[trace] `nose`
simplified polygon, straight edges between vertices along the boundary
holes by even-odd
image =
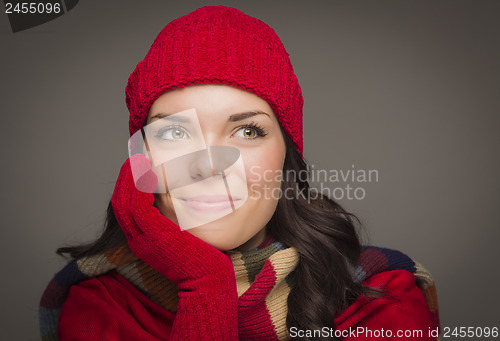
[[[165,172],[168,182],[169,190],[192,184],[206,179],[213,176],[227,176],[230,171],[229,168],[236,163],[240,156],[239,149],[229,146],[209,146],[208,148],[187,154],[171,160],[165,163]]]
[[[191,163],[188,168],[190,176],[196,181],[200,181],[212,176],[219,175],[225,173],[227,174],[227,170],[238,160],[240,153],[237,148],[229,146],[209,146],[208,148],[202,151],[198,151],[191,160]]]
[[[194,182],[201,181],[214,175],[211,159],[209,153],[209,149],[205,149],[193,153],[189,163],[186,168],[191,178]]]

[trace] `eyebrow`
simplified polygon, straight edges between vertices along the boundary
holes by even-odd
[[[256,110],[257,111],[243,112],[245,113],[234,114],[229,117],[228,121],[233,122],[234,122],[242,120],[258,115],[268,115],[266,116],[270,117],[270,115],[264,111]]]
[[[267,113],[263,111],[259,110],[254,110],[256,111],[252,111],[246,112],[230,115],[228,121],[231,122],[235,122],[259,115],[266,115],[269,117],[271,116]],[[160,119],[165,118],[172,121],[181,122],[185,123],[190,121],[189,119],[181,116],[170,116],[174,114],[168,113],[158,113],[151,117],[150,122],[154,120],[155,119]]]
[[[174,114],[166,113],[158,113],[151,117],[150,122],[151,122],[156,119],[160,119],[165,118],[165,119],[177,122],[187,123],[190,122],[189,118],[184,117],[180,116],[170,116]]]

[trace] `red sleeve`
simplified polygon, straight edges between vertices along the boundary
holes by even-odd
[[[109,341],[128,340],[146,341],[153,340],[168,340],[175,315],[162,307],[147,297],[124,278],[116,273],[109,274],[83,281],[71,287],[67,298],[60,313],[58,325],[58,336],[60,341],[70,340],[74,341],[95,340],[105,340]]]
[[[364,340],[436,340],[436,337],[432,335],[433,325],[430,312],[423,292],[416,284],[416,277],[411,272],[404,270],[394,270],[377,274],[362,283],[368,286],[382,288],[393,298],[382,298],[368,299],[362,296],[340,315],[335,320],[336,330],[341,331],[345,341]]]

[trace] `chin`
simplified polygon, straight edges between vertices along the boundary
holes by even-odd
[[[186,230],[197,237],[221,251],[227,251],[235,248],[241,245],[246,241],[241,241],[241,236],[239,237],[233,233],[230,233],[228,230],[214,224],[207,224],[207,225],[194,228]]]

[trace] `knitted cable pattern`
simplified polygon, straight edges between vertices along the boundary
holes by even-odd
[[[126,88],[126,103],[130,113],[129,124],[130,136],[141,128],[154,101],[162,94],[170,90],[196,84],[214,83],[230,85],[253,93],[267,101],[287,134],[294,143],[301,156],[303,151],[303,134],[302,113],[304,101],[301,90],[287,51],[275,31],[265,23],[234,8],[223,6],[205,6],[172,21],[158,34],[146,56],[137,66],[129,78]]]

